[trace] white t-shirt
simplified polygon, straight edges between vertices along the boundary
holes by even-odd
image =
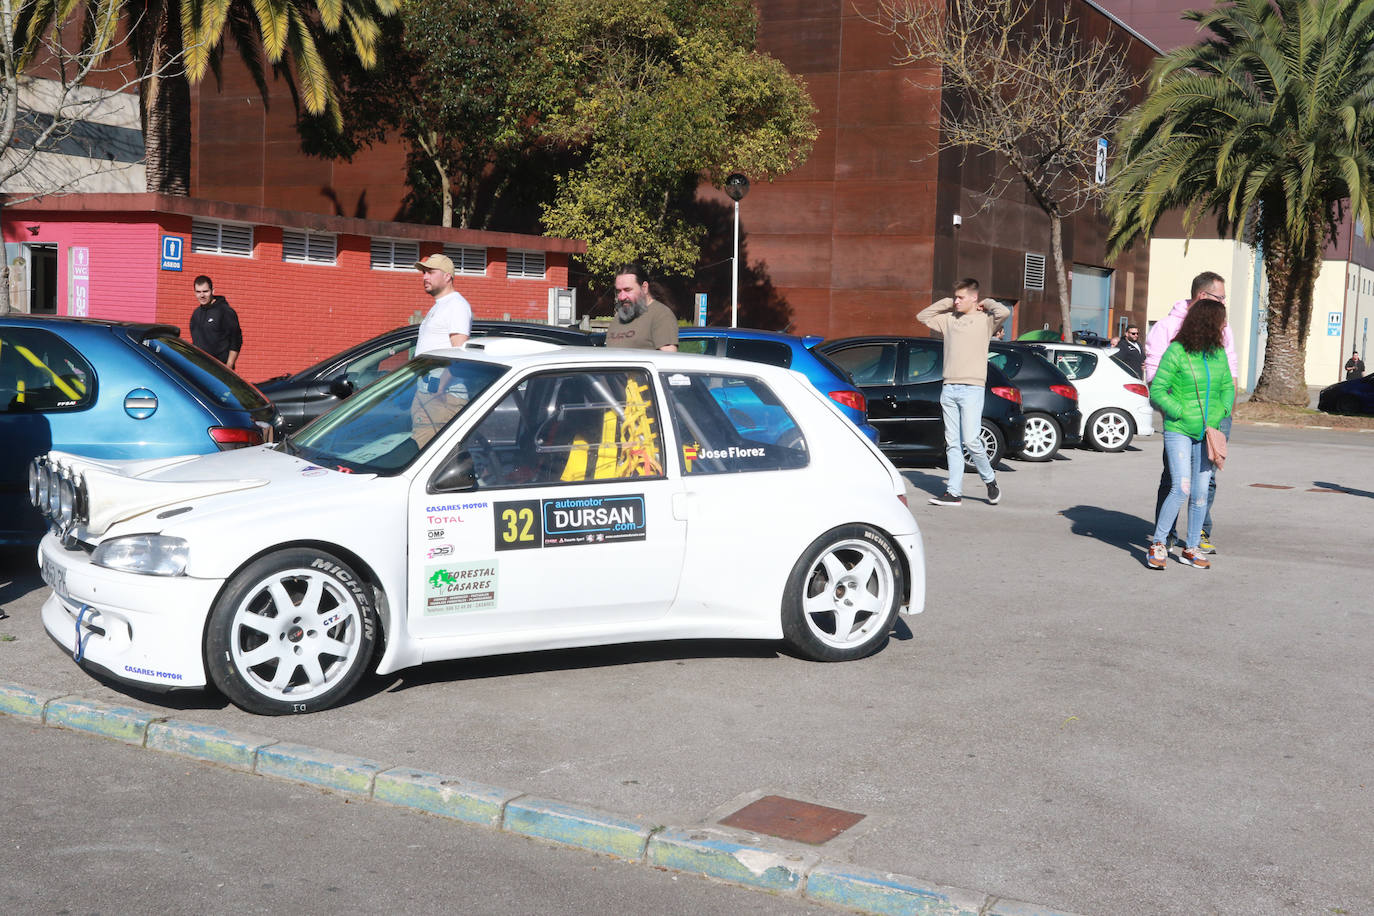
[[[466,299],[459,292],[455,291],[437,298],[419,328],[416,350],[417,355],[452,346],[450,334],[471,335],[472,311]]]

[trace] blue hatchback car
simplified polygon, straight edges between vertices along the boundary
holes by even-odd
[[[817,390],[829,397],[869,440],[877,444],[879,431],[868,422],[866,396],[853,383],[848,373],[827,356],[812,349],[825,339],[817,336],[799,336],[776,332],[748,329],[711,327],[689,327],[679,329],[679,351],[722,356],[790,368],[803,374]],[[761,422],[766,426],[766,416]]]
[[[55,449],[96,458],[117,459],[170,457],[261,444],[277,410],[257,389],[216,360],[180,338],[175,326],[78,319],[12,315],[0,317],[0,544],[36,544],[47,527],[29,501],[27,469],[31,458]]]

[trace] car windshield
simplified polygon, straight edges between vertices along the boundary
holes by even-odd
[[[288,440],[284,447],[317,464],[349,472],[389,475],[405,469],[433,438],[465,410],[467,405],[509,370],[504,366],[471,360],[428,356],[417,358],[358,393],[302,429]]]
[[[188,383],[193,389],[219,406],[252,411],[267,406],[269,402],[255,387],[217,360],[176,336],[152,336],[143,341],[144,347],[156,355],[159,361]]]

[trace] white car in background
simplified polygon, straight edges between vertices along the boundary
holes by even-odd
[[[1078,390],[1082,424],[1083,444],[1106,452],[1117,452],[1126,448],[1135,436],[1153,435],[1153,413],[1147,385],[1115,357],[1118,348],[1041,341],[1033,344],[1064,373]]]
[[[78,663],[148,688],[216,687],[241,708],[260,714],[310,713],[340,703],[369,668],[385,674],[433,660],[635,641],[711,637],[781,640],[802,657],[833,662],[863,657],[885,644],[897,613],[923,610],[925,577],[922,541],[898,472],[829,399],[795,372],[766,365],[687,354],[564,348],[537,342],[495,339],[414,359],[280,443],[201,457],[99,462],[55,451],[35,460],[30,473],[31,497],[53,524],[38,549],[42,576],[52,590],[41,611],[46,630]],[[747,390],[757,410],[722,409],[726,389]]]

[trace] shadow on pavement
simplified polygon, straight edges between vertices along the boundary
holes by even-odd
[[[1347,487],[1339,484],[1328,482],[1318,481],[1314,481],[1313,486],[1315,487],[1340,491],[1341,493],[1369,498],[1374,498],[1374,492]]]
[[[1144,562],[1145,549],[1152,523],[1135,515],[1097,506],[1079,505],[1062,510],[1060,514],[1071,522],[1071,533],[1078,536],[1094,538],[1107,545],[1119,548]]]
[[[36,590],[45,587],[37,568],[34,551],[24,548],[7,548],[0,548],[0,619],[5,616],[4,608],[11,603]]]
[[[428,663],[388,675],[370,675],[349,698],[349,703],[379,692],[395,692],[435,683],[485,679],[554,671],[590,668],[605,668],[653,662],[729,657],[763,659],[779,657],[779,645],[771,642],[751,640],[683,640],[530,652]]]

